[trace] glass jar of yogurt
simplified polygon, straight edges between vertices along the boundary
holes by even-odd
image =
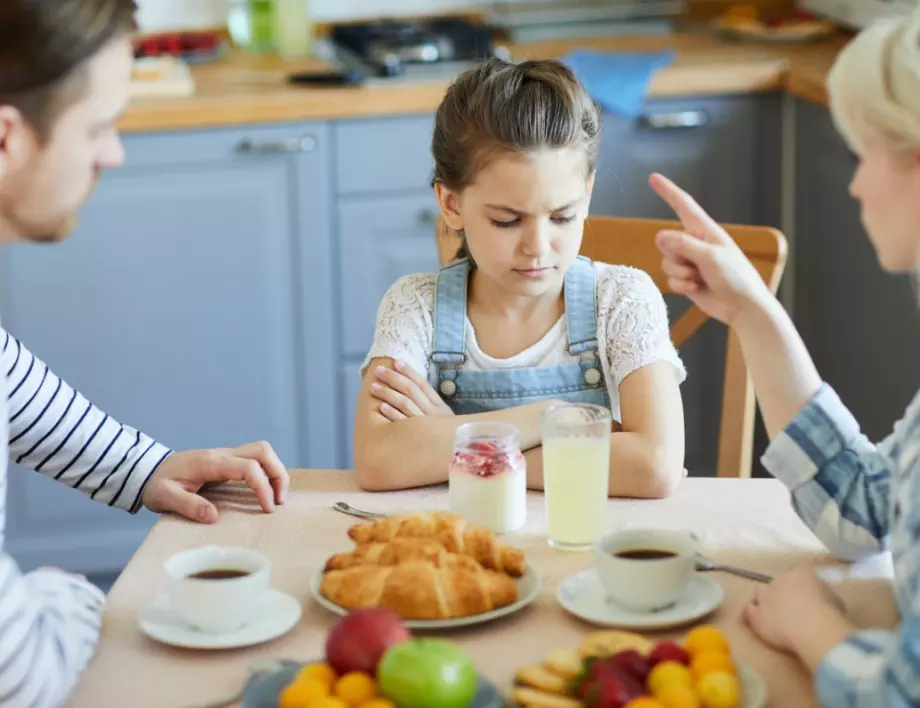
[[[526,521],[526,463],[520,448],[518,432],[513,425],[502,423],[469,423],[459,427],[455,433],[454,452],[449,471],[449,493],[451,510],[461,515],[470,523],[484,526],[496,533],[503,533],[519,529]]]

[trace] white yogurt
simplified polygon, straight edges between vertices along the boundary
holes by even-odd
[[[485,526],[495,533],[505,533],[520,528],[526,522],[526,463],[519,447],[517,431],[513,426],[500,423],[473,423],[459,427],[455,439],[455,449],[449,471],[449,490],[451,510],[463,516],[469,523]]]

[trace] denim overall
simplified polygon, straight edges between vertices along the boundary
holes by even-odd
[[[443,268],[438,275],[434,316],[434,337],[429,380],[455,414],[471,414],[503,409],[552,398],[574,403],[589,403],[611,408],[598,353],[596,313],[595,272],[590,260],[580,256],[565,275],[564,292],[569,352],[579,357],[579,362],[554,366],[488,371],[464,370],[467,320],[467,289],[469,270],[469,259],[462,259]]]

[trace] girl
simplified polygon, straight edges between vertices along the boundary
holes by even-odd
[[[893,554],[896,593],[902,617],[896,631],[856,631],[810,568],[799,568],[759,588],[745,609],[745,619],[764,642],[796,654],[815,675],[815,691],[823,707],[920,706],[920,471],[920,394],[916,397],[890,437],[876,447],[860,434],[858,425],[830,387],[821,380],[790,319],[728,236],[684,193],[660,176],[652,177],[653,188],[676,210],[686,232],[662,232],[658,239],[670,285],[734,329],[740,339],[771,441],[763,461],[768,470],[790,487],[796,511],[833,553],[846,560],[890,548]],[[835,121],[860,161],[849,191],[861,204],[863,222],[883,268],[891,272],[916,272],[920,266],[920,11],[905,21],[865,29],[840,55],[829,77],[830,104]]]
[[[590,262],[578,257],[593,184],[600,132],[599,111],[571,72],[560,63],[548,61],[511,64],[493,59],[463,74],[450,88],[437,112],[432,147],[435,164],[433,184],[445,224],[465,239],[457,260],[437,274],[412,275],[395,282],[380,304],[374,341],[361,370],[364,380],[357,407],[354,442],[357,480],[364,489],[381,490],[415,487],[446,481],[455,431],[461,423],[480,420],[502,421],[516,425],[527,460],[529,486],[542,489],[541,412],[559,401],[589,402],[609,407],[622,430],[611,434],[610,494],[657,498],[671,493],[681,477],[684,451],[682,404],[678,385],[686,374],[670,339],[665,301],[647,274],[633,269]]]

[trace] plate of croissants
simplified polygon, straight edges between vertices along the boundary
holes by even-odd
[[[311,589],[314,599],[322,606],[340,616],[363,607],[387,607],[400,616],[407,627],[414,629],[445,629],[487,622],[516,612],[533,602],[540,592],[541,578],[527,562],[523,549],[501,543],[496,535],[487,528],[469,523],[460,515],[447,511],[427,511],[393,516],[354,524],[347,533],[355,545],[351,551],[331,555],[313,578]]]

